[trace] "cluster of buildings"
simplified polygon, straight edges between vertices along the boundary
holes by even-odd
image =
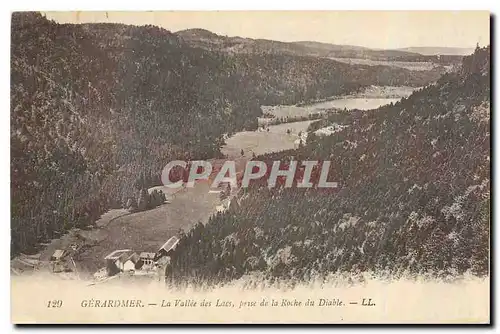
[[[113,276],[122,273],[127,273],[132,275],[139,274],[146,274],[152,272],[156,272],[159,268],[163,268],[170,263],[170,255],[175,249],[179,241],[179,237],[173,236],[159,248],[157,252],[137,252],[129,249],[117,250],[113,251],[104,258],[106,263],[105,272],[100,271],[94,276]]]

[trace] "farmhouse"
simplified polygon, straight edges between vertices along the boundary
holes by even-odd
[[[65,271],[65,267],[63,262],[63,258],[67,255],[65,251],[64,250],[56,249],[50,258],[51,266],[53,272],[56,273]]]
[[[156,254],[155,259],[156,260],[164,256],[170,256],[171,252],[176,248],[179,241],[179,239],[177,236],[173,236],[162,245],[159,249]]]
[[[126,260],[123,265],[123,270],[124,272],[128,272],[135,271],[136,269],[140,269],[137,266],[137,265],[140,260],[140,258],[138,254],[134,252],[131,254],[130,254]]]
[[[149,268],[153,267],[155,258],[155,253],[149,252],[141,252],[139,256],[139,261],[137,265],[139,269],[140,268],[145,269],[149,267]]]
[[[111,253],[105,257],[107,273],[108,276],[112,276],[124,270],[124,267],[125,263],[129,258],[132,254],[131,255],[132,250],[125,249],[127,250],[116,250]]]
[[[61,261],[64,256],[66,255],[64,250],[56,249],[50,258],[50,261],[55,261],[53,262],[60,261]]]

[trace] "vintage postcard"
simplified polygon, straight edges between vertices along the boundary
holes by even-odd
[[[488,324],[490,320],[490,12],[484,11],[301,11],[111,12],[13,12],[11,18],[11,108],[10,112],[11,178],[11,320],[15,324],[70,323],[120,324],[289,323],[316,324],[438,324],[461,323]]]

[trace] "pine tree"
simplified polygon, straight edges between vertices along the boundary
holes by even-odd
[[[143,211],[147,209],[149,206],[149,195],[146,189],[144,188],[143,187],[140,191],[139,196],[137,203],[137,206],[139,211]]]

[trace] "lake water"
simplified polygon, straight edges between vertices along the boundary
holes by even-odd
[[[395,103],[401,99],[395,98],[343,98],[341,99],[327,101],[315,104],[310,106],[317,110],[322,110],[331,108],[348,109],[355,109],[366,110],[375,109],[381,106],[386,105],[391,103]]]
[[[293,118],[305,116],[314,113],[323,112],[327,109],[335,108],[340,109],[355,109],[366,110],[375,109],[381,106],[396,102],[400,100],[400,98],[348,98],[346,97],[328,101],[320,102],[304,106],[297,106],[293,105],[289,106],[262,106],[262,112],[272,114],[276,118]],[[270,118],[259,118],[259,124],[265,124],[271,120]]]
[[[226,145],[222,148],[222,152],[230,158],[240,157],[242,149],[245,158],[250,158],[254,152],[256,155],[296,148],[296,142],[299,138],[298,134],[305,132],[312,121],[289,122],[275,125],[268,125],[265,130],[260,128],[256,131],[245,131],[239,132],[226,140]],[[323,112],[328,109],[334,108],[341,109],[355,109],[366,110],[375,109],[381,106],[397,102],[401,98],[358,98],[346,97],[333,100],[315,103],[310,105],[302,106],[262,106],[263,112],[273,114],[276,118],[259,118],[259,124],[265,124],[272,120],[279,118],[288,117],[289,121],[293,118],[307,116],[312,113]]]

